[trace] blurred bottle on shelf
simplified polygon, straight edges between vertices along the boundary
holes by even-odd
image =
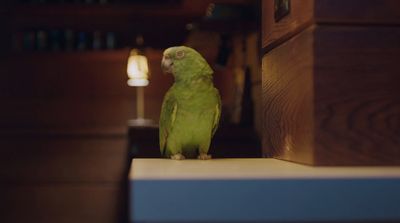
[[[100,31],[95,31],[94,33],[93,31],[92,47],[94,50],[98,50],[102,49],[102,36]]]
[[[35,48],[35,33],[32,31],[28,31],[30,32],[25,32],[23,36],[23,50],[26,51],[33,51]]]
[[[12,48],[14,52],[25,51],[64,51],[68,52],[72,51],[97,50],[113,50],[117,48],[116,32],[106,32],[104,33],[100,31],[89,32],[81,31],[78,32],[68,28],[66,29],[53,29],[49,30],[39,29],[16,32],[12,35]]]
[[[39,51],[45,51],[47,48],[47,33],[45,31],[41,30],[40,30],[36,32],[36,49]]]
[[[64,50],[68,51],[72,51],[74,48],[74,41],[75,37],[74,36],[74,32],[70,29],[65,29],[64,32]]]
[[[107,32],[106,37],[106,48],[110,50],[111,50],[116,48],[116,40],[115,33],[113,32]]]
[[[50,47],[52,51],[60,51],[62,48],[62,36],[60,31],[58,30],[51,30],[50,33]]]
[[[88,4],[107,4],[114,1],[110,0],[19,0],[16,2],[24,4],[67,4],[71,3]]]
[[[87,38],[87,34],[84,32],[80,32],[78,33],[77,44],[76,49],[79,50],[86,50],[87,48],[87,42],[88,42]]]

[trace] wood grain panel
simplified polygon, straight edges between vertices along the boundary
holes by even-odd
[[[350,26],[313,26],[266,54],[263,60],[264,144],[264,154],[277,158],[315,165],[400,165],[400,89],[398,85],[400,81],[398,61],[400,57],[400,27]]]
[[[264,51],[268,51],[274,47],[288,39],[305,28],[312,23],[314,6],[314,0],[291,0],[291,5],[290,14],[286,16],[281,20],[279,22],[275,22],[274,17],[274,0],[262,0],[262,46]]]
[[[0,62],[0,66],[3,70],[0,79],[0,97],[3,98],[67,98],[85,98],[92,99],[98,97],[117,97],[134,98],[135,93],[134,88],[128,86],[127,83],[126,65],[129,54],[129,49],[124,50],[106,51],[72,52],[59,53],[45,52],[27,53],[13,54],[3,58]],[[145,54],[149,57],[149,63],[152,75],[149,86],[146,89],[146,95],[153,97],[161,97],[173,80],[172,75],[163,75],[160,68],[162,52],[153,50]]]
[[[379,27],[317,26],[314,35],[314,57],[315,65],[314,69],[315,95],[316,139],[317,141],[316,162],[323,164],[340,164],[344,165],[353,164],[383,165],[400,164],[400,68],[399,64],[400,52],[400,27]]]
[[[120,185],[96,184],[40,184],[38,185],[18,185],[0,186],[0,222],[5,223],[25,223],[30,222],[53,223],[55,222],[60,223],[86,223],[90,222],[103,223],[113,223],[120,222],[125,217],[121,207],[123,203],[124,196]]]
[[[25,99],[5,100],[1,102],[0,121],[0,129],[9,128],[17,128],[22,130],[27,129],[39,128],[62,129],[76,128],[91,128],[95,127],[100,128],[122,128],[126,126],[128,120],[136,117],[136,104],[134,99],[126,98],[110,97],[112,98],[101,98],[85,99],[75,98],[53,99]],[[145,96],[145,117],[158,121],[162,101],[162,97],[156,98],[149,96]],[[147,88],[144,92],[147,93]]]
[[[396,0],[348,0],[344,1],[330,0],[317,0],[315,3],[315,9],[314,9],[316,21],[319,23],[350,24],[400,24],[400,1]]]
[[[124,135],[105,137],[87,137],[55,135],[49,136],[36,136],[32,137],[15,135],[0,139],[0,182],[4,183],[17,182],[116,182],[118,183],[124,180],[126,171],[128,167],[128,155],[126,139]]]
[[[381,24],[392,25],[400,25],[400,2],[396,0],[349,0],[345,1],[329,0],[291,0],[291,9],[290,14],[285,17],[280,21],[274,22],[274,0],[262,0],[262,46],[265,53],[280,44],[313,23],[320,24],[329,24],[336,25],[340,24],[355,25],[361,24],[366,25],[377,25]]]
[[[262,64],[263,83],[262,86],[264,123],[263,140],[264,155],[289,160],[304,163],[313,163],[313,101],[313,40],[312,38],[313,28],[310,28],[271,51],[263,57]]]

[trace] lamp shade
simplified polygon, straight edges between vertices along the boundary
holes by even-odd
[[[127,82],[129,86],[147,86],[149,83],[149,71],[147,58],[144,56],[139,54],[138,50],[135,49],[131,50],[130,55],[128,59],[127,69],[127,73],[129,78],[128,82]]]

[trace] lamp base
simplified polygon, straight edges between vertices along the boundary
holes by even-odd
[[[134,119],[128,120],[128,125],[131,126],[156,126],[156,123],[152,120],[151,119],[137,118],[138,119]]]

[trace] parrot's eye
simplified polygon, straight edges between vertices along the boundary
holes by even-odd
[[[181,51],[177,51],[175,56],[176,56],[177,59],[182,59],[185,55],[184,51],[180,50]]]

